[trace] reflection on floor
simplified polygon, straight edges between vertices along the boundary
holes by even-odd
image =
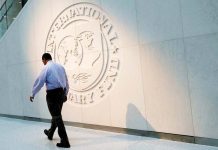
[[[71,145],[70,149],[75,150],[218,150],[218,147],[214,147],[201,145],[170,141],[158,139],[143,137],[122,134],[86,129],[67,126],[67,131]],[[43,133],[44,129],[49,127],[48,123],[29,121],[0,117],[0,150],[49,150],[62,149],[56,147],[56,143],[60,141],[56,132],[53,141],[49,141]]]

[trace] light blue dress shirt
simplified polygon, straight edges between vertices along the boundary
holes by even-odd
[[[65,94],[67,95],[69,90],[69,86],[67,76],[64,67],[59,64],[55,63],[51,60],[47,62],[47,63],[34,83],[32,93],[33,98],[40,90],[44,85],[46,82],[46,90],[50,90],[58,88],[66,88],[66,92]]]

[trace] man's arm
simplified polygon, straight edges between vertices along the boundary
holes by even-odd
[[[32,96],[30,96],[30,101],[32,102],[35,96],[40,90],[44,85],[44,84],[46,80],[47,71],[47,67],[45,67],[41,72],[40,74],[35,81],[33,87],[32,92]]]
[[[64,70],[66,82],[66,86],[65,89],[66,87],[65,96],[69,95],[68,94],[69,88],[68,78],[65,70]]]

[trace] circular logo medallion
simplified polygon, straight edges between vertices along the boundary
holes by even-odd
[[[65,67],[68,78],[70,88],[68,95],[68,101],[73,104],[84,105],[88,105],[93,104],[101,100],[107,93],[112,87],[117,78],[120,67],[120,61],[119,56],[120,50],[118,44],[118,35],[114,28],[113,24],[106,14],[100,8],[95,5],[88,3],[78,3],[73,5],[72,5],[65,9],[57,16],[52,25],[47,36],[45,51],[53,56],[54,61],[61,64]]]

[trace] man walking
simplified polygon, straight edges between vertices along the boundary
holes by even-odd
[[[46,99],[49,111],[52,117],[50,130],[46,130],[45,128],[44,132],[47,136],[49,140],[53,140],[53,135],[56,129],[57,126],[58,128],[58,133],[61,140],[60,143],[57,143],[58,148],[59,147],[69,148],[70,146],[68,138],[62,118],[61,112],[63,104],[66,101],[69,88],[69,86],[67,76],[64,67],[59,64],[53,62],[52,59],[51,55],[48,53],[44,53],[42,56],[42,61],[45,66],[36,80],[33,86],[32,92],[32,96],[30,96],[30,100],[32,103],[35,96],[40,90],[44,85],[45,82],[46,84],[46,90],[47,94],[46,95]]]

